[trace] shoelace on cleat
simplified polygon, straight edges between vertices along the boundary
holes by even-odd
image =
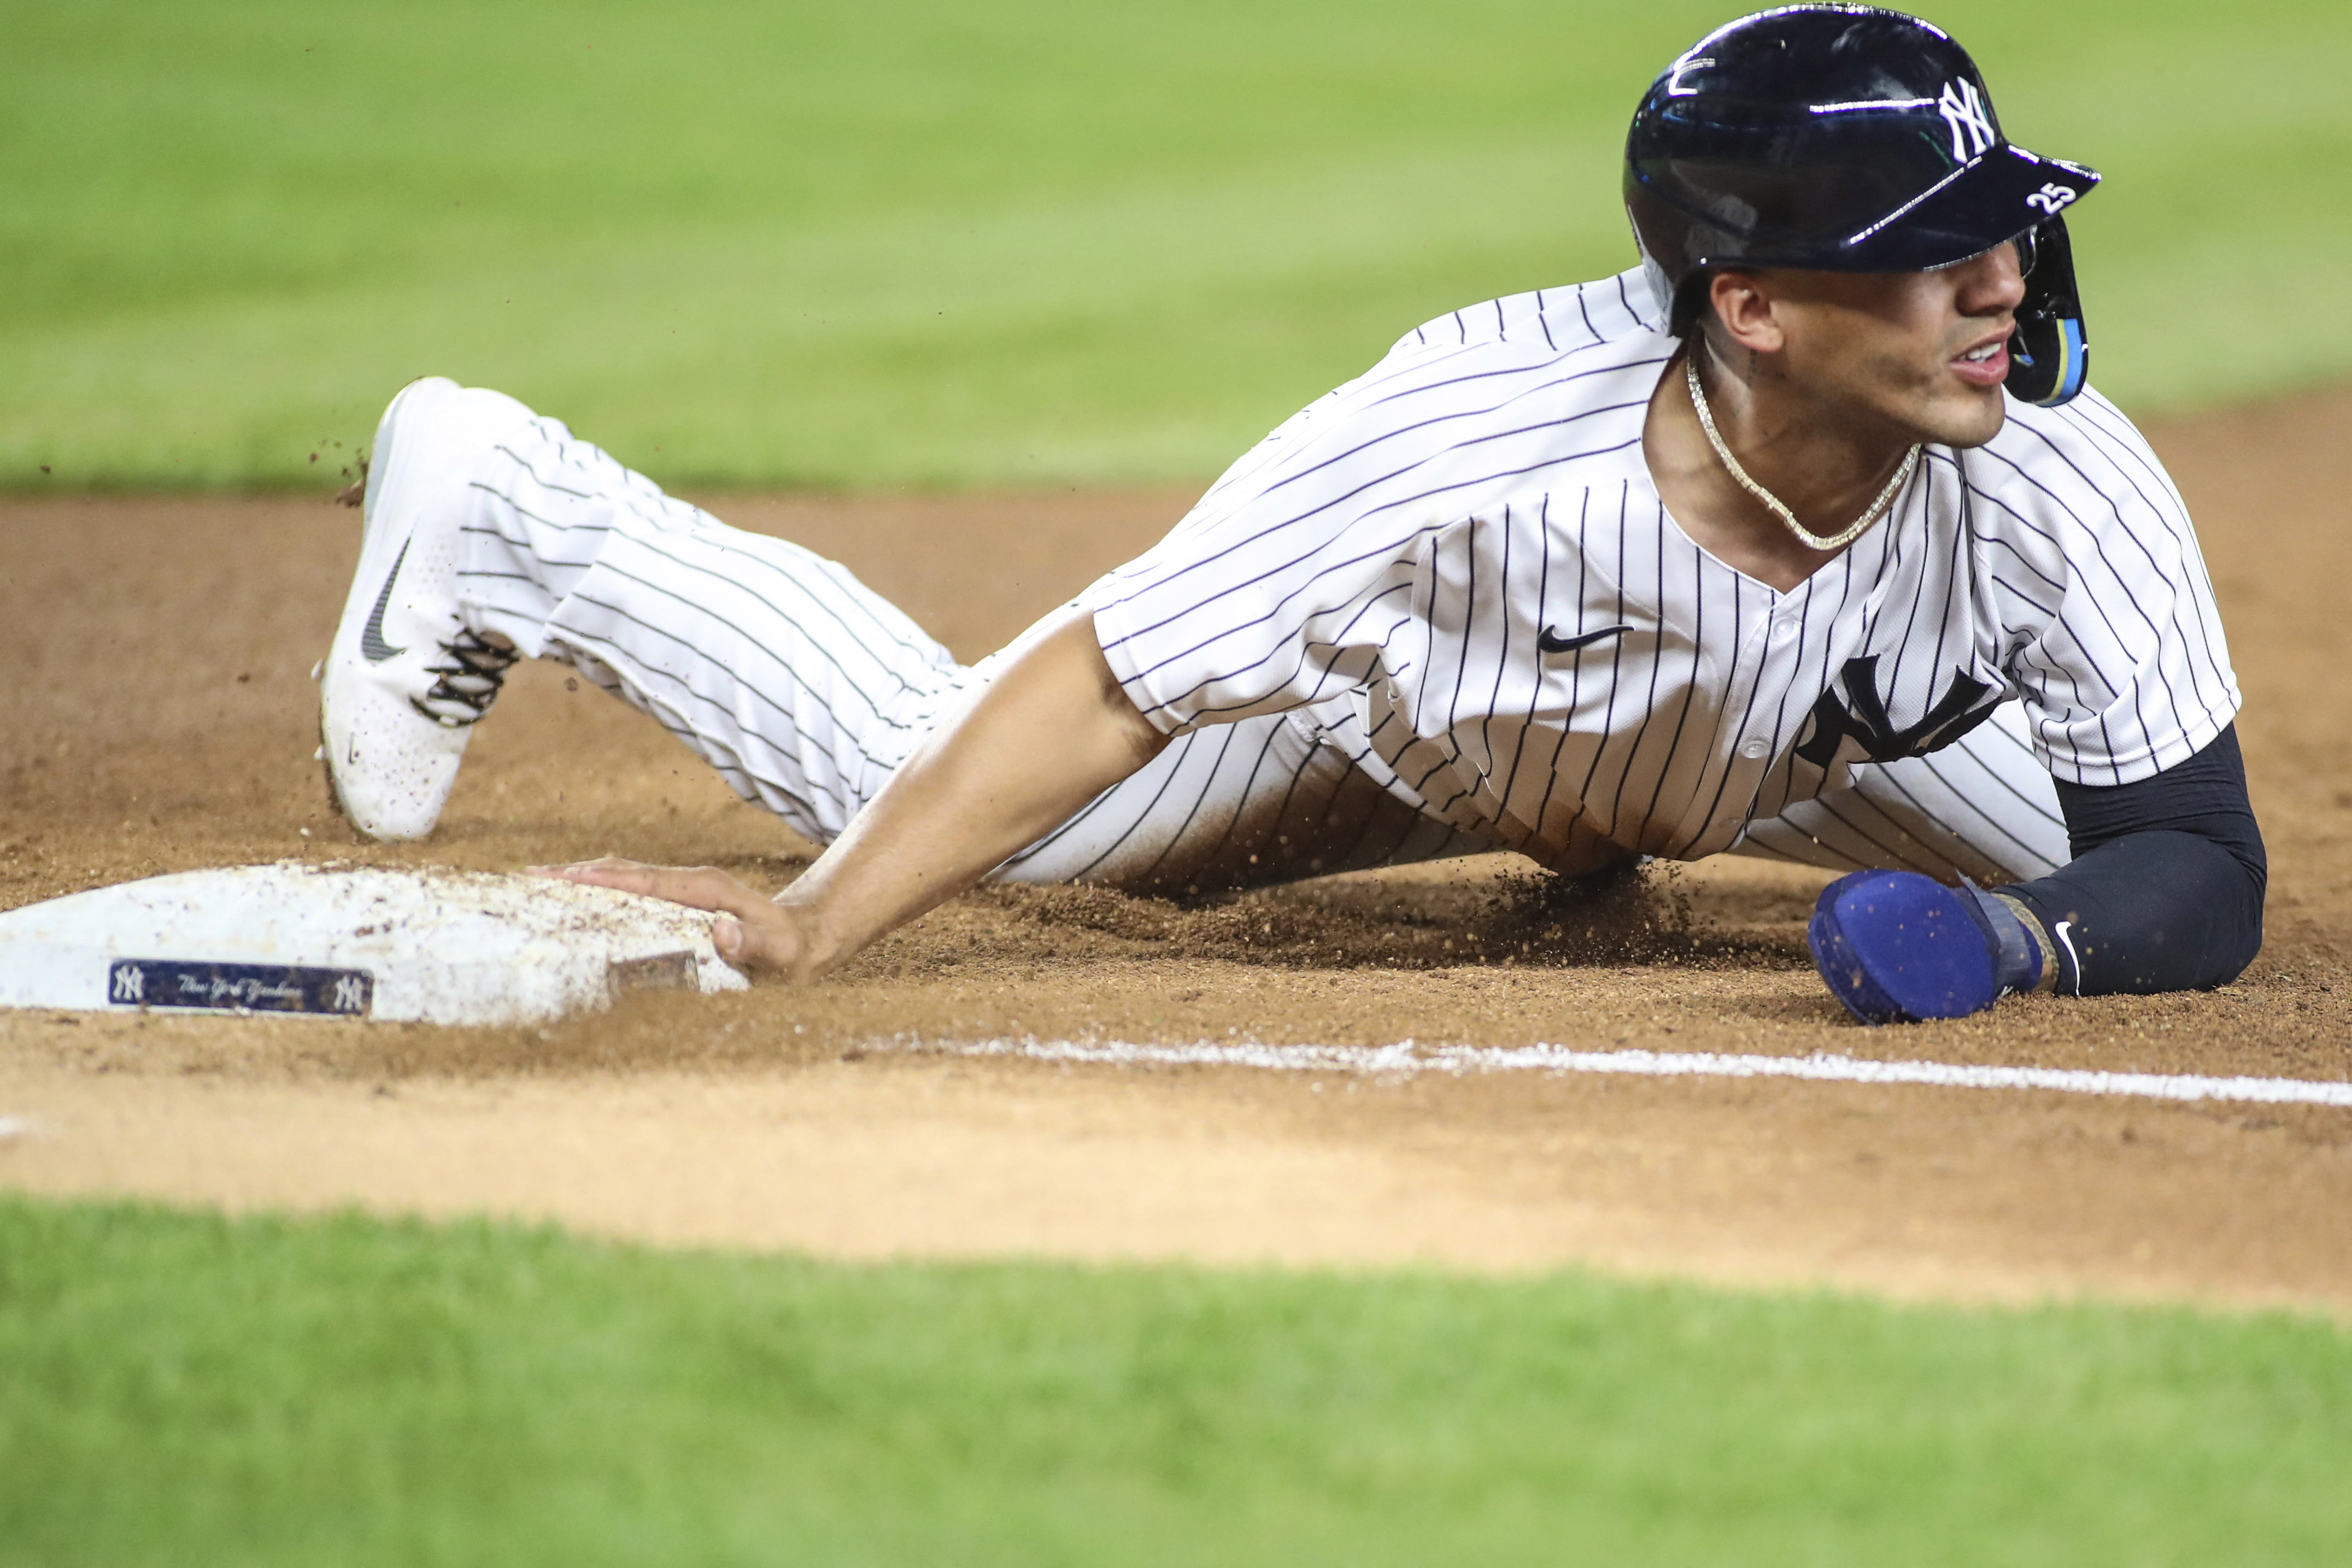
[[[479,722],[499,693],[506,671],[520,658],[511,645],[488,642],[469,629],[461,629],[450,642],[440,644],[448,662],[427,666],[427,672],[436,676],[436,682],[422,697],[410,698],[418,712],[446,727],[465,727]]]

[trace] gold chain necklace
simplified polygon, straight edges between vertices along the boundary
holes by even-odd
[[[1923,447],[1914,444],[1893,476],[1865,511],[1851,526],[1834,536],[1825,537],[1812,533],[1801,523],[1790,508],[1747,473],[1719,434],[1703,390],[1694,353],[1685,359],[1686,375],[1694,407],[1708,440],[1731,476],[1778,517],[1801,543],[1816,551],[1830,551],[1850,543],[1877,520],[1910,477]]]

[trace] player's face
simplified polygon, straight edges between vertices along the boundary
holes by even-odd
[[[1781,329],[1785,375],[1808,399],[1890,425],[1906,438],[1963,447],[1980,445],[1997,434],[2004,419],[2002,385],[2011,366],[2007,345],[2025,288],[2018,250],[2006,242],[1967,260],[1929,271],[1895,274],[1848,274],[1786,271],[1771,274],[1772,314]]]

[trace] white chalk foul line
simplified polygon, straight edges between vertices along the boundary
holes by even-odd
[[[1525,1071],[1790,1079],[1879,1084],[1913,1084],[1986,1090],[2033,1090],[2175,1100],[2314,1104],[2352,1108],[2352,1082],[2258,1077],[2218,1077],[1870,1060],[1820,1054],[1804,1057],[1655,1052],[1643,1050],[1589,1051],[1546,1044],[1514,1048],[1423,1047],[1409,1040],[1385,1048],[1200,1043],[1178,1045],[997,1040],[924,1048],[972,1056],[1014,1056],[1046,1061],[1125,1065],[1225,1065],[1281,1071],[1339,1071],[1370,1075]]]

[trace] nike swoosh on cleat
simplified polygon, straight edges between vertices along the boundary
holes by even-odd
[[[1631,626],[1622,624],[1604,628],[1573,637],[1564,637],[1548,628],[1541,630],[1538,640],[1540,650],[1546,653],[1560,653],[1581,648],[1604,639],[1623,633],[1632,630]]]
[[[362,632],[360,646],[363,658],[372,664],[378,664],[405,653],[407,649],[390,646],[383,638],[383,621],[410,542],[404,542],[392,571],[387,577]]]

